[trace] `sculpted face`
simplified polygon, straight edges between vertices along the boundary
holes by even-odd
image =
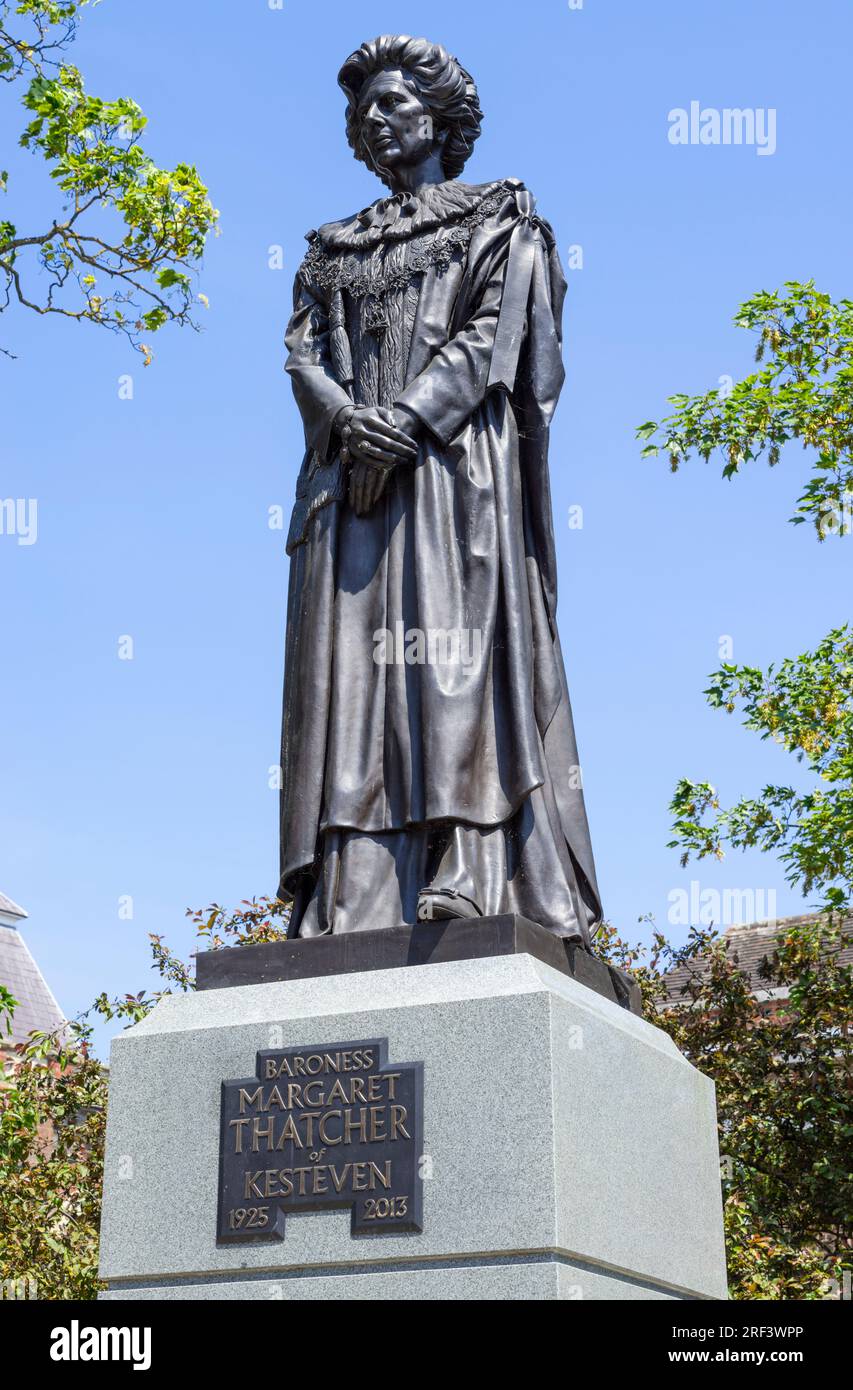
[[[436,141],[430,112],[406,80],[401,69],[377,73],[366,86],[359,105],[359,115],[363,140],[374,164],[394,174],[406,168],[416,166],[424,161],[434,149]]]

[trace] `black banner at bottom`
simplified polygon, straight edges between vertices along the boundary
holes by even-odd
[[[51,1369],[51,1386],[60,1386],[68,1376],[83,1382],[125,1370],[138,1376],[198,1372],[200,1363],[214,1356],[218,1381],[230,1371],[246,1371],[246,1323],[269,1332],[258,1340],[253,1358],[254,1372],[273,1371],[291,1340],[304,1341],[305,1299],[296,1324],[264,1319],[261,1298],[248,1310],[229,1299],[226,1314],[215,1299],[185,1300],[171,1296],[162,1300],[114,1299],[88,1303],[39,1302],[7,1299],[0,1301],[0,1334],[8,1354],[14,1346],[25,1356],[28,1376]],[[706,1302],[673,1300],[577,1301],[571,1307],[550,1308],[553,1331],[569,1335],[576,1350],[584,1343],[606,1367],[658,1372],[673,1368],[685,1378],[701,1367],[750,1366],[756,1374],[773,1378],[778,1370],[792,1368],[811,1376],[844,1361],[850,1310],[844,1299],[821,1302]],[[346,1296],[335,1301],[335,1324],[346,1318]],[[419,1370],[429,1358],[429,1348],[424,1343],[419,1354]],[[364,1311],[354,1307],[353,1313],[363,1327]],[[285,1279],[283,1291],[275,1300],[287,1302]],[[374,1305],[369,1315],[372,1321],[379,1315]],[[327,1306],[318,1302],[317,1314]],[[482,1314],[488,1320],[489,1304]]]

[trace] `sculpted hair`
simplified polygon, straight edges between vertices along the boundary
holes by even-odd
[[[357,158],[382,176],[382,171],[375,168],[361,138],[361,121],[358,109],[361,94],[367,82],[382,70],[401,68],[432,115],[435,133],[448,132],[441,154],[443,170],[447,179],[458,177],[464,167],[479,136],[483,117],[476,86],[472,77],[442,46],[406,36],[384,35],[364,44],[348,58],[339,72],[338,81],[348,100],[346,119],[347,139]]]

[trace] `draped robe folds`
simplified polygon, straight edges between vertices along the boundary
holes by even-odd
[[[562,384],[561,315],[566,286],[550,227],[536,216],[532,197],[518,180],[476,186],[453,182],[381,200],[356,217],[309,233],[309,249],[296,280],[287,367],[305,427],[306,448],[288,540],[291,563],[286,644],[282,763],[280,897],[294,899],[291,934],[312,935],[415,923],[419,891],[452,890],[481,916],[514,911],[586,946],[601,915],[556,615],[556,566],[548,471],[548,429]],[[416,464],[395,467],[375,508],[359,518],[347,501],[348,477],[332,422],[349,403],[407,407],[423,422]]]

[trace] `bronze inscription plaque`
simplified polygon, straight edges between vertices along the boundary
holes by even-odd
[[[352,1236],[416,1233],[422,1231],[422,1143],[423,1063],[388,1063],[386,1038],[257,1052],[255,1076],[222,1083],[217,1244],[223,1245],[282,1240],[287,1215],[350,1206]]]

